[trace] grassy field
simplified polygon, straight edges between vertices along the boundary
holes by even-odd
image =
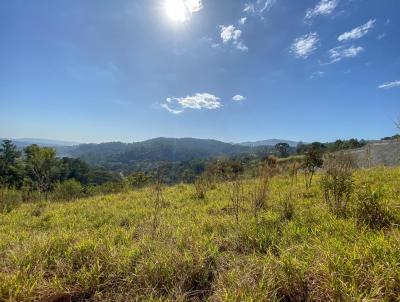
[[[324,201],[319,185],[320,176],[318,174],[311,189],[306,192],[301,176],[296,183],[288,177],[275,177],[272,183],[266,208],[255,217],[247,197],[255,182],[246,179],[238,224],[232,212],[229,183],[218,183],[208,191],[205,199],[197,199],[193,185],[179,185],[165,189],[163,205],[154,206],[154,193],[148,188],[121,194],[102,196],[65,203],[39,203],[23,204],[9,213],[0,214],[0,301],[400,301],[400,229],[395,223],[381,229],[374,229],[358,220],[354,209],[357,199],[356,191],[353,195],[347,216],[333,215]],[[357,192],[367,183],[380,192],[381,200],[398,221],[400,209],[400,169],[377,168],[372,170],[360,170],[353,173]]]

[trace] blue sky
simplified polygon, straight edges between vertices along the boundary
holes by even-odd
[[[307,141],[327,141],[339,138],[378,138],[396,133],[393,122],[400,114],[400,2],[396,0],[246,0],[85,0],[6,0],[0,2],[0,137],[35,137],[90,142],[115,141],[137,141],[159,136],[211,138],[234,142],[272,138],[282,138]]]

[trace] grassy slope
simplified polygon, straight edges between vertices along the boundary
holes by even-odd
[[[229,212],[229,199],[226,184],[219,185],[208,193],[206,200],[195,199],[193,186],[180,185],[166,189],[167,204],[161,211],[157,231],[153,232],[151,200],[148,189],[123,194],[97,197],[70,203],[38,204],[25,204],[8,214],[0,214],[0,301],[77,301],[88,299],[95,301],[171,301],[182,300],[239,301],[298,301],[305,300],[328,301],[397,301],[400,294],[400,230],[395,227],[381,231],[373,231],[357,224],[354,218],[337,218],[331,214],[323,202],[317,184],[306,195],[301,180],[292,188],[288,179],[281,178],[274,181],[269,209],[261,214],[256,222],[248,209],[242,212],[239,226]],[[399,205],[400,181],[400,169],[376,169],[368,171],[358,171],[355,176],[358,185],[367,181],[375,186],[381,185],[385,200],[395,208]],[[291,221],[281,219],[281,198],[292,190],[295,201],[295,215]],[[251,180],[245,186],[251,187]]]

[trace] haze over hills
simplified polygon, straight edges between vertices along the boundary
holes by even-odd
[[[224,156],[230,156],[249,153],[268,148],[262,146],[255,148],[238,144],[227,143],[216,140],[208,139],[182,138],[163,138],[161,137],[140,142],[127,143],[115,142],[96,144],[81,144],[70,149],[69,155],[73,157],[78,157],[92,164],[104,162],[127,162],[131,163],[137,161],[144,161],[148,160],[157,161],[169,160],[170,161],[184,161],[196,159],[203,159],[211,157]]]
[[[25,147],[29,145],[36,144],[43,147],[47,147],[66,146],[75,146],[80,144],[79,142],[75,142],[59,140],[55,140],[38,138],[11,138],[11,139],[14,143],[16,145],[21,148]],[[0,139],[4,141],[5,138]]]
[[[297,141],[288,140],[280,139],[266,139],[268,140],[263,140],[251,142],[244,142],[240,143],[240,145],[253,147],[262,146],[274,146],[279,143],[286,143],[290,146],[292,147],[296,147],[299,142]]]

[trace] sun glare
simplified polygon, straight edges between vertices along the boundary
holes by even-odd
[[[178,22],[183,22],[187,20],[187,9],[184,0],[165,0],[165,8],[167,16],[172,20]]]

